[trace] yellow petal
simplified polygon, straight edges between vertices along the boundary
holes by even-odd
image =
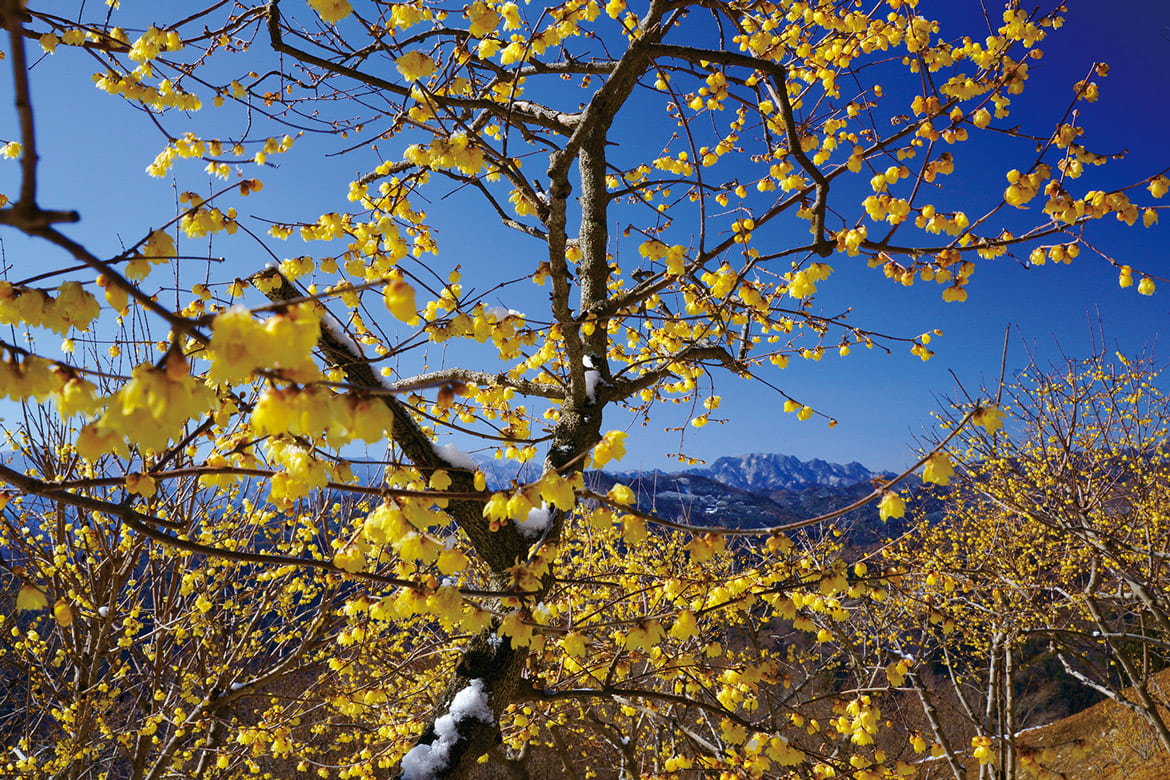
[[[25,583],[20,588],[16,600],[16,610],[23,611],[41,610],[48,608],[48,601],[46,595],[38,588],[32,585]]]

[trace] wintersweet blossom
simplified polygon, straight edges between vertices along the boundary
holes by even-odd
[[[609,492],[611,499],[617,503],[624,505],[629,505],[633,503],[635,499],[633,491],[626,485],[619,483],[613,486]]]
[[[53,607],[53,616],[60,627],[67,628],[73,623],[73,613],[71,605],[64,599],[62,598],[57,600]]]
[[[955,472],[947,453],[935,453],[926,462],[923,472],[923,481],[946,486]]]
[[[323,21],[332,23],[343,19],[349,16],[352,12],[352,8],[348,0],[308,0],[310,6],[316,11]]]
[[[1004,415],[1002,411],[996,407],[987,405],[978,407],[972,417],[972,422],[976,425],[983,427],[988,433],[994,433],[1002,428],[1003,424],[1002,420]]]
[[[886,491],[882,496],[879,502],[879,517],[884,521],[892,517],[899,518],[904,517],[905,511],[905,502],[896,492],[890,491]]]
[[[426,54],[417,50],[412,50],[401,56],[396,61],[396,67],[406,80],[412,82],[422,80],[436,72],[435,62]]]
[[[482,38],[491,33],[499,23],[500,17],[498,13],[493,10],[482,0],[476,0],[466,12],[469,22],[469,33],[476,38]]]
[[[44,592],[35,586],[25,583],[19,589],[16,599],[16,609],[19,611],[36,611],[48,608],[48,600]]]
[[[609,431],[594,448],[593,459],[595,468],[600,468],[612,460],[620,460],[626,455],[624,441],[629,435],[619,431]]]
[[[396,318],[410,325],[417,324],[419,320],[415,298],[414,289],[404,281],[398,280],[388,285],[384,291],[384,301],[387,308]]]

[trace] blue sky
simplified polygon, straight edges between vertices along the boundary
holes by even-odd
[[[761,375],[841,422],[833,431],[819,418],[803,423],[778,411],[782,400],[766,388],[718,376],[724,423],[686,431],[684,451],[705,460],[753,451],[776,452],[895,469],[910,462],[914,438],[927,432],[941,396],[956,394],[955,375],[970,391],[998,376],[1003,333],[1010,324],[1009,372],[1024,365],[1031,355],[1044,365],[1062,355],[1086,355],[1095,336],[1128,353],[1156,348],[1166,331],[1170,282],[1149,298],[1118,287],[1114,269],[1085,253],[1072,265],[1025,269],[1009,259],[979,263],[966,304],[943,304],[938,285],[898,288],[853,258],[833,257],[836,273],[817,300],[827,311],[852,306],[851,323],[906,337],[939,327],[944,335],[930,343],[937,355],[927,364],[900,348],[889,356],[856,348],[845,360],[832,355],[817,363],[794,360],[788,369]],[[145,117],[94,89],[89,75],[97,68],[82,52],[61,48],[32,71],[41,157],[41,205],[80,210],[83,223],[67,230],[99,253],[115,253],[174,215],[180,190],[208,191],[201,164],[179,165],[176,180],[149,179],[142,171],[164,143]],[[1155,0],[1114,0],[1108,4],[1071,0],[1067,24],[1047,40],[1044,60],[1034,64],[1017,119],[1029,130],[1046,133],[1071,99],[1073,85],[1100,59],[1112,66],[1098,101],[1082,110],[1083,141],[1096,152],[1129,151],[1126,160],[1108,165],[1100,186],[1127,184],[1170,165],[1170,4]],[[266,189],[235,205],[247,216],[313,220],[321,212],[346,209],[348,182],[369,164],[369,157],[323,157],[349,142],[305,137],[275,167],[259,172]],[[438,191],[430,205],[441,246],[440,268],[463,264],[468,282],[482,288],[500,273],[521,272],[537,244],[501,228],[463,193],[440,201]],[[1170,215],[1149,231],[1110,224],[1094,228],[1094,240],[1134,267],[1170,278],[1166,252]],[[632,427],[623,468],[672,467],[666,455],[679,449],[679,434],[662,430],[684,422],[675,409],[665,409],[646,428],[614,411],[607,416],[606,429]],[[1003,190],[1002,172],[1015,166],[996,145],[972,146],[956,151],[965,201],[988,206]],[[5,231],[0,236],[9,278],[18,279],[62,261],[52,250]],[[922,0],[924,14],[943,14],[941,35],[986,35],[977,0]],[[201,264],[214,282],[247,275],[270,259],[258,245],[237,241],[227,250],[215,244],[211,254],[226,253],[225,263]],[[537,309],[543,289],[490,301],[523,310]],[[619,115],[619,127],[636,137],[652,128],[638,112]],[[151,18],[152,4],[124,0],[122,12],[132,18]],[[16,164],[0,164],[0,191],[15,192]],[[15,139],[15,113],[0,110],[0,140]],[[433,346],[425,357],[430,367],[461,356]],[[7,61],[0,82],[0,106],[12,105]],[[281,257],[311,252],[295,243],[270,245]],[[799,238],[779,231],[761,234],[780,248]],[[620,252],[636,252],[636,241],[626,240],[614,247]],[[207,252],[207,247],[189,243],[180,251]],[[984,166],[995,169],[995,179],[978,176]]]

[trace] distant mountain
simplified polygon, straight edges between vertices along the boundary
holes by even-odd
[[[689,470],[685,473],[711,478],[730,486],[754,492],[765,492],[779,489],[800,490],[816,486],[843,488],[869,481],[880,474],[872,472],[857,462],[846,464],[831,463],[818,459],[804,461],[791,455],[754,453],[740,456],[720,458],[707,468]]]
[[[655,471],[589,472],[586,477],[591,488],[604,493],[619,481],[634,490],[639,508],[667,519],[698,526],[751,527],[775,526],[824,514],[846,506],[872,492],[874,479],[884,474],[871,471],[859,463],[839,464],[817,459],[805,461],[793,456],[773,453],[757,453],[733,457],[721,457],[708,467],[675,472]],[[491,489],[506,489],[514,480],[522,482],[538,478],[540,463],[520,465],[486,458],[478,458]],[[841,524],[853,527],[859,540],[863,537],[868,541],[898,530],[881,525],[874,503],[842,519]]]
[[[677,472],[594,472],[588,476],[595,489],[606,491],[617,481],[634,489],[639,509],[687,524],[744,528],[774,526],[814,517],[845,507],[873,492],[873,479],[890,475],[871,471],[858,463],[836,464],[817,459],[805,461],[790,455],[757,453],[735,457],[721,457],[708,467]],[[904,530],[904,522],[882,523],[874,502],[839,519],[838,526],[851,529],[849,535],[853,544],[865,547]]]
[[[711,478],[694,474],[653,472],[645,474],[594,472],[587,475],[587,482],[595,491],[606,492],[617,482],[625,484],[634,491],[639,509],[672,520],[696,526],[716,526],[759,527],[777,525],[798,519],[791,507],[774,501],[766,495],[731,486]]]

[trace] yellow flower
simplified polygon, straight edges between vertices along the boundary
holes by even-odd
[[[453,549],[446,549],[439,555],[437,565],[441,573],[445,575],[451,575],[466,568],[470,562],[468,558],[463,552]]]
[[[816,293],[816,286],[808,271],[799,271],[792,275],[788,285],[788,293],[791,297],[801,299],[812,295]]]
[[[337,567],[345,571],[352,573],[356,573],[362,571],[365,567],[366,562],[364,552],[359,545],[351,543],[336,553],[333,559],[333,564]]]
[[[650,260],[658,260],[665,256],[669,251],[667,246],[663,243],[654,239],[641,243],[638,253]]]
[[[59,320],[54,323],[49,323],[49,327],[64,335],[70,325],[82,331],[87,330],[100,313],[100,306],[94,296],[83,288],[78,282],[70,281],[62,284],[58,289],[59,295],[52,304],[52,312]]]
[[[31,611],[44,609],[48,607],[48,601],[46,595],[38,588],[32,585],[26,583],[21,586],[16,597],[16,609],[19,611]]]
[[[509,515],[508,510],[508,497],[506,493],[496,492],[491,497],[485,504],[482,513],[484,517],[494,521],[502,521],[507,519]]]
[[[579,658],[585,656],[586,648],[585,637],[579,632],[574,631],[566,635],[561,641],[562,646],[568,655]]]
[[[262,326],[252,318],[249,312],[242,307],[236,306],[217,316],[212,324],[212,337],[210,347],[213,363],[209,376],[215,382],[237,382],[245,380],[263,360],[257,348],[264,337]]]
[[[622,459],[626,453],[623,441],[629,436],[625,433],[618,431],[609,431],[595,447],[593,455],[594,467],[600,468],[609,461]]]
[[[978,760],[982,764],[989,764],[994,756],[991,746],[991,738],[984,736],[974,736],[971,741],[973,749],[972,756]]]
[[[65,628],[72,624],[73,620],[73,614],[72,609],[69,603],[63,599],[58,599],[53,608],[53,614],[56,621],[61,627]]]
[[[923,481],[946,486],[955,472],[948,453],[936,453],[929,458],[925,465],[923,473]]]
[[[482,38],[493,31],[500,21],[499,15],[481,0],[472,3],[467,13],[470,24],[469,31],[473,37]]]
[[[1145,275],[1139,283],[1138,288],[1138,292],[1143,295],[1149,296],[1154,294],[1156,286],[1153,280],[1149,277]]]
[[[504,18],[507,22],[506,29],[510,30],[519,29],[521,24],[518,6],[513,1],[500,6],[500,11]]]
[[[944,288],[942,295],[944,302],[965,302],[967,298],[967,292],[966,288],[957,284]]]
[[[419,322],[415,300],[415,293],[412,287],[404,281],[398,280],[387,286],[384,291],[384,301],[387,308],[396,318],[412,326]]]
[[[562,477],[553,470],[543,475],[539,483],[539,490],[542,499],[551,505],[563,510],[571,510],[575,504],[576,500],[574,491],[575,483],[580,477],[580,472],[572,478],[568,479]]]
[[[499,633],[510,638],[512,645],[517,647],[526,646],[531,643],[533,631],[532,626],[526,623],[522,615],[518,612],[513,612],[508,614],[500,624]]]
[[[393,425],[393,417],[389,408],[379,398],[361,398],[347,397],[348,411],[352,414],[351,419],[347,420],[347,427],[353,438],[360,439],[372,444],[381,441],[385,436],[385,432],[391,429]],[[445,487],[435,489],[447,489]]]
[[[972,418],[973,423],[982,427],[989,433],[994,433],[1002,427],[1003,412],[999,409],[993,406],[982,406],[977,409]]]
[[[436,65],[430,57],[421,51],[413,50],[403,55],[396,60],[396,67],[407,81],[418,81],[432,75],[436,70]]]
[[[885,521],[891,517],[896,518],[904,517],[905,511],[905,502],[896,492],[888,491],[883,494],[879,503],[879,515],[882,521]]]
[[[367,516],[362,528],[363,537],[368,541],[374,544],[384,544],[398,539],[408,532],[406,521],[401,510],[395,504],[383,503]]]
[[[624,505],[629,505],[634,502],[635,496],[632,490],[626,485],[618,483],[613,486],[609,492],[610,498],[617,503]]]
[[[348,0],[308,0],[309,5],[316,11],[323,21],[332,23],[348,17],[352,13],[352,8]]]
[[[93,415],[101,406],[101,402],[97,395],[97,389],[94,384],[82,378],[73,377],[65,381],[60,388],[52,393],[52,399],[62,417],[67,418],[76,414]]]
[[[126,488],[128,492],[139,495],[148,499],[154,496],[157,490],[157,485],[155,479],[148,474],[140,473],[131,474],[126,477]]]
[[[645,542],[648,537],[648,532],[644,521],[640,518],[634,515],[625,515],[621,516],[622,532],[624,538],[629,545],[637,545]]]
[[[689,610],[683,610],[676,616],[675,621],[670,631],[671,636],[679,640],[685,640],[695,635],[697,628],[695,616],[693,612]]]
[[[173,238],[167,233],[161,230],[155,230],[150,235],[143,248],[143,255],[147,258],[155,261],[159,261],[176,257],[176,248]]]

